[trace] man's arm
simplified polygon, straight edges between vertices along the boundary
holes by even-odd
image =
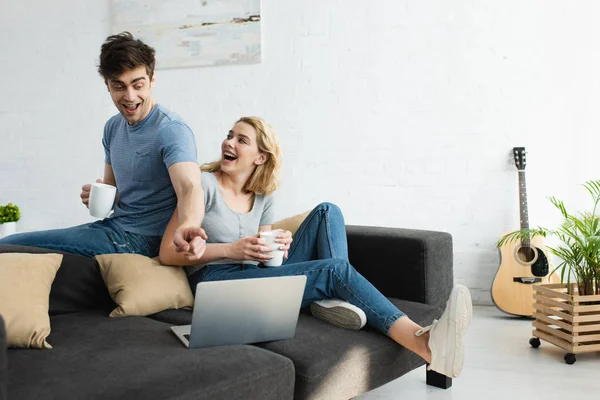
[[[271,249],[264,246],[266,242],[257,235],[244,237],[232,243],[218,243],[206,244],[206,248],[202,255],[193,259],[190,257],[189,253],[183,253],[176,250],[174,243],[174,234],[178,223],[177,218],[177,212],[172,217],[167,227],[163,236],[160,248],[159,257],[160,262],[165,265],[180,266],[189,266],[199,264],[206,264],[218,260],[226,259],[243,260],[265,261],[271,258],[269,253]],[[268,227],[269,226],[260,226],[261,231]]]
[[[204,192],[201,185],[201,174],[198,164],[194,162],[179,162],[171,165],[168,169],[171,181],[177,196],[177,214],[179,223],[175,232],[173,240],[176,247],[181,251],[189,253],[193,259],[199,259],[202,255],[206,247],[204,242],[207,238],[205,233],[201,226],[204,215]]]
[[[116,186],[116,179],[111,165],[109,164],[105,164],[104,171],[103,183],[117,187]],[[119,200],[119,194],[117,189],[113,206],[117,204]]]
[[[217,244],[206,244],[206,250],[200,258],[194,258],[194,260],[189,260],[189,253],[178,252],[174,243],[174,235],[178,225],[178,212],[176,211],[168,224],[162,239],[159,255],[160,262],[165,265],[180,266],[188,266],[202,263],[206,263],[217,260],[227,258],[227,249],[230,245],[229,243]]]
[[[112,167],[110,164],[105,164],[104,168],[104,172],[103,183],[117,187],[116,186],[116,181]]]

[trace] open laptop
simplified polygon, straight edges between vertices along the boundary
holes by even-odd
[[[306,275],[202,282],[197,285],[191,325],[175,326],[170,328],[184,345],[191,348],[253,343],[292,338],[295,332],[306,281]]]

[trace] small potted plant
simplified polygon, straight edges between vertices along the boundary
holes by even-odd
[[[558,243],[553,246],[546,246],[549,252],[562,260],[554,270],[560,271],[561,284],[535,285],[533,295],[534,309],[533,336],[529,343],[536,348],[540,345],[540,338],[568,351],[564,360],[570,364],[575,363],[575,354],[591,351],[600,351],[599,337],[600,325],[600,218],[597,214],[600,203],[600,180],[591,180],[583,185],[591,196],[593,205],[592,210],[578,213],[570,213],[562,201],[554,197],[548,199],[562,213],[563,221],[556,229],[538,228],[515,231],[503,236],[498,243],[498,246],[510,241],[527,240],[538,235],[555,237]]]
[[[16,222],[20,219],[21,215],[19,207],[9,202],[6,206],[0,206],[0,238],[6,236],[10,235],[16,232]]]

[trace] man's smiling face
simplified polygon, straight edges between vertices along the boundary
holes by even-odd
[[[141,66],[130,70],[125,70],[120,76],[113,78],[107,78],[106,84],[111,95],[113,102],[119,111],[130,125],[135,125],[142,121],[149,113],[154,105],[154,101],[152,95],[152,88],[154,81],[154,76],[150,79],[144,66]]]

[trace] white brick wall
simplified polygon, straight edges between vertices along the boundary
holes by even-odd
[[[254,65],[157,71],[155,98],[182,115],[196,132],[202,161],[215,159],[223,136],[234,120],[243,115],[262,115],[277,127],[285,149],[285,181],[279,193],[281,217],[308,209],[323,200],[341,205],[348,223],[444,230],[454,234],[456,279],[472,287],[475,302],[489,303],[489,288],[499,262],[494,243],[502,232],[518,227],[517,174],[509,154],[513,146],[528,147],[528,175],[531,224],[553,225],[558,218],[544,196],[555,195],[583,206],[586,195],[576,184],[598,176],[597,157],[599,121],[595,116],[600,105],[598,44],[593,26],[600,13],[594,0],[576,2],[519,0],[491,2],[469,1],[293,1],[262,0],[264,63]],[[100,141],[105,120],[116,112],[95,67],[101,42],[109,33],[109,2],[62,0],[44,2],[29,0],[3,0],[0,15],[0,82],[4,93],[0,98],[0,205],[12,200],[24,210],[19,230],[58,228],[91,221],[78,197],[81,185],[102,176],[103,155]]]

